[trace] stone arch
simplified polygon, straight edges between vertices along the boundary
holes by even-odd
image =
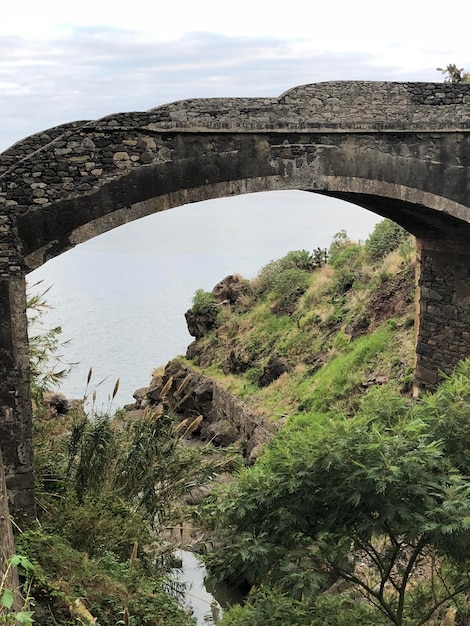
[[[239,151],[236,163],[225,169],[224,155],[213,154],[202,177],[193,174],[194,161],[175,167],[168,163],[133,168],[108,181],[91,194],[79,194],[56,201],[45,209],[34,207],[16,216],[16,226],[22,249],[21,254],[28,270],[34,269],[47,260],[88,239],[118,226],[151,214],[193,202],[262,191],[297,189],[340,198],[398,222],[414,235],[422,239],[437,238],[444,240],[466,240],[469,223],[467,219],[469,208],[457,200],[416,185],[388,181],[377,177],[356,176],[354,169],[329,158],[329,152],[312,171],[307,167],[294,169],[291,156],[278,160],[274,169],[269,162],[269,157],[254,166],[249,158],[254,154],[250,147],[246,156],[243,150]],[[170,189],[159,192],[158,181],[169,177],[174,182]],[[367,161],[362,160],[363,169],[368,169]],[[263,137],[258,142],[263,149]],[[376,159],[374,152],[369,158]],[[251,167],[256,171],[252,176]],[[405,183],[413,183],[405,178]]]
[[[470,257],[467,248],[470,226],[470,84],[336,82],[296,87],[277,98],[186,100],[144,112],[117,114],[99,120],[67,124],[26,139],[0,155],[0,360],[0,438],[16,509],[29,513],[33,512],[31,434],[24,285],[24,273],[84,240],[137,218],[189,202],[257,191],[296,189],[335,196],[396,220],[417,237],[419,253],[416,356],[416,388],[431,388],[437,383],[440,371],[449,372],[458,360],[470,355]]]

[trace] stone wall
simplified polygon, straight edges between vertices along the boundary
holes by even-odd
[[[361,193],[403,200],[444,211],[468,221],[462,210],[469,196],[457,193],[465,185],[466,164],[469,160],[470,84],[358,82],[329,82],[297,87],[276,98],[195,99],[178,102],[143,112],[114,114],[96,121],[69,123],[21,140],[0,156],[0,273],[6,276],[27,271],[83,240],[133,219],[186,202],[252,191],[293,188],[330,192]],[[389,188],[377,186],[378,181]]]
[[[262,447],[280,427],[281,421],[275,423],[265,418],[257,411],[225,390],[223,386],[211,378],[200,374],[187,365],[175,360],[166,366],[163,376],[154,378],[146,393],[151,403],[163,403],[165,409],[190,420],[201,416],[202,420],[197,429],[197,434],[202,440],[225,446],[236,444],[248,463],[253,462],[259,454]]]
[[[459,361],[470,356],[470,254],[462,249],[443,249],[436,242],[418,241],[418,255],[417,298],[418,299],[415,380],[415,392],[434,389],[443,375],[450,374]]]
[[[34,484],[32,438],[29,356],[27,333],[25,281],[22,277],[0,280],[0,440],[5,468],[6,481],[10,494],[11,510],[18,524],[22,525],[22,515],[33,519],[35,516]]]

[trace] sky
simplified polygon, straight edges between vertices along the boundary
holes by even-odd
[[[453,0],[451,5],[432,8],[427,0],[396,0],[382,3],[375,0],[300,0],[280,2],[261,0],[238,0],[230,3],[211,0],[136,0],[81,0],[75,3],[53,0],[12,0],[3,2],[0,20],[0,152],[29,135],[75,120],[94,120],[114,113],[145,110],[186,98],[211,97],[277,97],[290,88],[309,83],[344,80],[415,81],[442,81],[444,76],[435,69],[453,63],[470,70],[468,35],[470,9],[467,0]],[[308,239],[317,244],[320,214],[328,242],[340,228],[357,228],[362,239],[371,231],[378,217],[363,210],[337,214],[323,208],[327,198],[317,197],[321,211],[312,216]],[[65,337],[80,337],[80,330],[73,320],[74,313],[80,323],[82,308],[71,306],[69,318],[66,307],[70,299],[66,288],[78,273],[79,257],[74,257],[63,294],[57,285],[57,294],[66,302],[59,311]],[[128,369],[142,372],[136,386],[147,384],[148,375],[142,350],[136,351],[133,338],[142,321],[129,315],[119,322],[122,333],[128,332],[129,352],[138,358]],[[108,350],[103,332],[99,350],[106,376],[115,381],[111,363],[123,377],[122,364],[116,362],[114,332],[110,333]],[[236,204],[239,198],[209,201],[225,203],[222,221],[230,230],[217,236],[222,241],[233,238],[233,226],[245,205]],[[271,213],[276,202],[292,211],[297,202],[310,208],[313,202],[312,194],[294,192],[288,203],[282,194],[268,199]],[[152,249],[162,215],[154,215],[135,239],[141,249],[147,228]],[[132,224],[113,230],[111,247],[120,251]],[[87,356],[86,349],[95,350],[87,339],[80,349],[80,361],[88,368],[97,355]],[[279,237],[277,221],[270,219],[262,231],[266,239]],[[152,325],[158,327],[155,316],[166,314],[174,304],[170,296],[166,305],[152,312]],[[151,367],[163,362],[155,356],[161,352],[147,340]],[[217,274],[217,280],[228,272],[239,271],[239,249],[234,262]],[[103,286],[116,280],[100,276],[95,290],[99,296]],[[101,331],[107,314],[98,311],[94,325]],[[170,316],[182,321],[186,302]],[[81,245],[104,246],[100,237]],[[122,300],[133,300],[127,282]],[[179,229],[174,236],[180,248],[182,235]],[[187,285],[188,302],[196,287]],[[81,384],[84,378],[78,369],[75,377]],[[263,197],[254,200],[262,211]],[[66,255],[80,254],[79,246]],[[194,282],[200,288],[204,274]],[[188,342],[183,328],[182,346]],[[249,255],[247,243],[239,246]],[[259,241],[250,247],[257,251]],[[142,300],[139,292],[133,301]]]
[[[207,0],[118,2],[107,0],[80,0],[79,4],[54,0],[24,0],[5,3],[0,21],[0,152],[26,136],[66,122],[96,119],[112,113],[145,110],[181,99],[203,97],[275,97],[296,85],[334,80],[439,81],[444,77],[435,69],[454,62],[460,67],[470,68],[470,49],[467,44],[470,9],[466,0],[454,0],[448,11],[441,5],[434,9],[425,0],[397,0],[387,3],[365,0],[332,0],[320,3],[313,0],[297,0],[292,3],[261,0],[238,0],[229,4]]]

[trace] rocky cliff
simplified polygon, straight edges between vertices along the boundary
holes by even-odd
[[[254,463],[263,446],[280,426],[280,422],[275,424],[267,420],[259,413],[231,394],[220,384],[211,378],[201,374],[184,362],[178,359],[168,363],[162,373],[155,373],[149,387],[138,391],[135,395],[139,407],[162,404],[165,410],[171,412],[184,419],[199,419],[197,426],[191,433],[204,441],[226,447],[232,445],[237,446],[248,464]]]

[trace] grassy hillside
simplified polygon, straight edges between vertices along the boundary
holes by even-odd
[[[290,252],[282,259],[268,263],[251,282],[237,276],[226,279],[211,293],[197,292],[190,315],[199,319],[199,336],[188,350],[187,356],[191,363],[224,384],[232,392],[258,408],[273,421],[297,413],[339,410],[351,414],[355,411],[359,399],[372,385],[387,384],[405,394],[411,390],[414,312],[414,261],[413,242],[404,232],[398,240],[382,242],[378,249],[352,242],[343,231],[336,235],[328,251],[317,250],[312,254],[305,251]]]
[[[393,223],[381,222],[364,245],[351,242],[343,231],[335,237],[328,251],[294,251],[264,267],[253,281],[228,276],[211,293],[197,292],[186,320],[196,340],[188,350],[187,359],[205,373],[209,374],[272,420],[283,424],[253,466],[242,469],[236,479],[205,505],[207,525],[217,536],[206,549],[205,561],[214,577],[251,588],[246,604],[228,610],[220,624],[224,626],[387,626],[462,625],[470,623],[470,468],[468,451],[470,426],[470,362],[462,363],[436,392],[416,400],[411,397],[414,307],[414,253],[411,239]]]
[[[371,389],[387,387],[405,397],[411,394],[414,306],[414,256],[411,238],[394,224],[385,220],[363,246],[351,241],[343,231],[336,235],[329,250],[294,251],[262,268],[254,281],[235,276],[225,278],[211,293],[198,290],[186,319],[196,338],[186,354],[191,365],[220,382],[225,388],[271,420],[300,432],[325,421],[322,416],[355,415]],[[192,621],[166,592],[173,562],[165,528],[184,519],[181,503],[187,494],[217,472],[218,463],[182,441],[192,428],[165,413],[163,405],[148,407],[143,414],[102,415],[80,404],[66,415],[52,415],[42,407],[42,396],[51,381],[41,378],[43,350],[33,350],[36,409],[34,425],[39,525],[19,535],[16,548],[34,564],[34,573],[26,576],[36,602],[34,623],[77,624],[187,625]],[[287,617],[272,623],[285,625],[302,623]],[[283,612],[282,597],[275,592],[276,606]],[[193,516],[200,520],[207,504]],[[242,614],[238,623],[248,624]]]

